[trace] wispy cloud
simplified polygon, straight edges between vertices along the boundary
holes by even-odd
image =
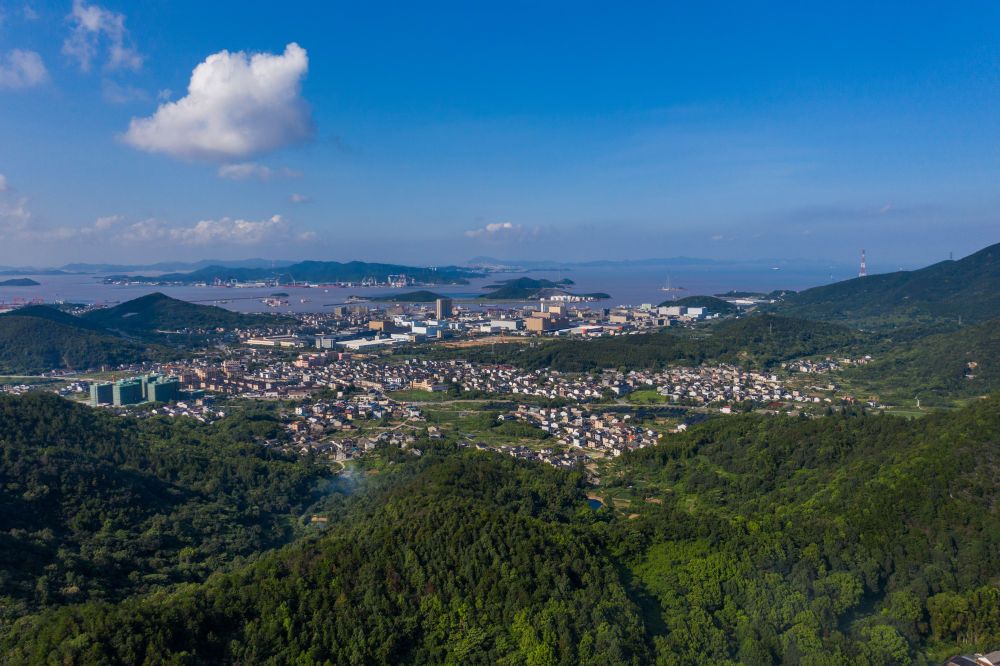
[[[277,177],[292,178],[300,177],[301,173],[288,167],[274,168],[253,162],[244,162],[242,163],[222,164],[217,171],[218,177],[231,180],[249,180],[253,179],[264,181]]]
[[[71,11],[67,18],[71,26],[70,34],[63,43],[62,51],[66,55],[76,60],[82,71],[90,71],[103,42],[106,46],[105,68],[109,70],[119,70],[123,69],[138,71],[143,63],[143,58],[136,49],[129,33],[125,26],[125,15],[111,11],[95,4],[89,5],[82,0],[74,0]]]
[[[316,239],[313,232],[297,232],[287,220],[278,214],[262,220],[252,220],[225,218],[201,220],[190,226],[169,226],[156,219],[143,220],[124,227],[116,236],[117,240],[128,243],[167,242],[196,246],[224,244],[235,245],[257,245],[266,243],[308,241]]]
[[[34,51],[13,49],[0,57],[0,88],[17,89],[33,87],[47,82],[49,78],[48,72],[40,55]]]

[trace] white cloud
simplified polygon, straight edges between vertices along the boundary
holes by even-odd
[[[0,193],[5,192],[9,189],[8,181],[4,174],[0,174]]]
[[[130,35],[125,26],[125,15],[111,11],[97,5],[88,5],[82,0],[74,0],[71,12],[67,18],[71,25],[71,32],[63,44],[62,53],[75,59],[83,71],[89,71],[97,55],[103,37],[107,45],[105,67],[110,70],[123,69],[137,71],[142,67],[143,59],[132,43]]]
[[[158,241],[166,239],[169,233],[167,228],[161,221],[151,218],[133,223],[123,230],[116,238],[116,240],[129,243],[137,243],[153,241]]]
[[[305,195],[298,193],[292,193],[289,197],[289,201],[294,204],[301,204],[310,202],[311,198]]]
[[[290,229],[288,222],[279,215],[275,215],[270,218],[260,221],[251,221],[240,219],[223,218],[216,220],[202,220],[189,228],[171,229],[171,238],[185,244],[200,245],[218,243],[253,244],[289,237]]]
[[[281,55],[224,51],[211,55],[193,70],[186,97],[162,104],[153,116],[146,118],[133,118],[123,138],[130,145],[149,152],[159,152],[186,159],[222,160],[245,157],[273,150],[311,137],[313,128],[309,107],[301,95],[301,80],[308,70],[307,52],[292,42]]]
[[[18,49],[14,49],[0,57],[0,88],[8,88],[12,89],[33,87],[46,82],[49,76],[47,70],[41,57],[37,52]]]
[[[39,13],[29,4],[25,4],[22,10],[22,14],[25,21],[34,21],[40,18]]]
[[[539,233],[539,229],[526,229],[522,225],[509,222],[488,223],[484,227],[465,231],[464,235],[469,238],[500,241],[509,240],[519,240],[529,237],[537,236]]]

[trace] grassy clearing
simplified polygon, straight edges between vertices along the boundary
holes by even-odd
[[[654,389],[636,391],[628,395],[628,399],[630,403],[640,405],[648,405],[663,404],[669,401],[667,398],[659,393]]]

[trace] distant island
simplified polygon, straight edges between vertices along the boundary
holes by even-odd
[[[504,281],[498,284],[488,285],[484,288],[490,291],[479,298],[486,300],[529,300],[558,297],[567,297],[571,300],[598,300],[610,298],[609,294],[601,293],[575,294],[563,288],[574,284],[572,280],[566,279],[555,281],[523,277]]]
[[[230,267],[214,265],[183,273],[169,273],[157,276],[141,276],[117,275],[105,277],[105,283],[111,283],[127,281],[154,284],[195,284],[240,283],[265,281],[278,285],[293,285],[335,283],[370,284],[401,282],[408,284],[467,284],[469,278],[485,277],[484,273],[454,266],[436,267],[419,267],[391,264],[371,263],[355,261],[344,263],[332,261],[305,261],[282,267]]]
[[[18,287],[39,286],[41,283],[29,278],[15,278],[6,280],[0,281],[0,287]]]
[[[409,292],[370,297],[367,300],[379,302],[407,303],[431,303],[442,297],[442,296],[433,292],[425,290]]]

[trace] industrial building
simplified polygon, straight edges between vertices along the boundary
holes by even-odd
[[[180,383],[178,379],[173,377],[158,377],[146,382],[146,399],[150,402],[175,402],[180,399]]]
[[[144,401],[143,388],[143,380],[136,378],[120,380],[113,385],[113,406],[122,406],[138,404]]]
[[[113,384],[109,382],[101,383],[90,383],[90,405],[95,407],[101,405],[113,403]]]
[[[108,405],[123,406],[139,404],[146,401],[153,402],[177,402],[181,397],[180,379],[173,377],[167,377],[155,374],[145,376],[123,379],[113,383],[107,382],[90,384],[90,406]]]
[[[438,321],[443,320],[452,316],[453,308],[453,303],[451,298],[437,298],[435,305],[435,316]]]

